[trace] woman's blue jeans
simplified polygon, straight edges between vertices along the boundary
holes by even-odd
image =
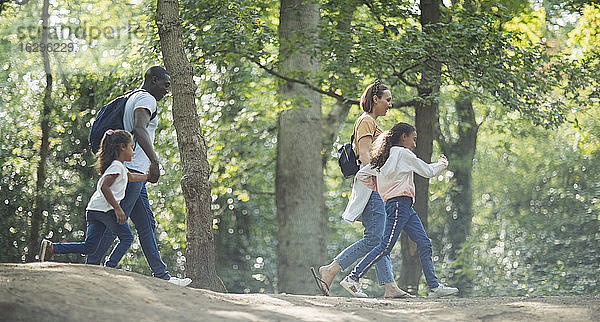
[[[123,200],[121,200],[120,205],[127,217],[131,219],[135,226],[143,252],[154,276],[160,278],[169,280],[170,276],[166,269],[166,266],[162,260],[159,253],[155,236],[155,230],[156,224],[153,212],[150,208],[146,187],[145,188],[146,181],[140,181],[138,182],[129,182],[127,185],[125,195]],[[96,251],[88,256],[86,262],[88,264],[100,264],[105,254],[112,244],[114,240],[115,236],[110,230],[106,230]],[[139,173],[138,171],[131,170],[129,171]],[[105,266],[110,266],[108,261]]]
[[[85,242],[63,243],[53,243],[54,252],[59,254],[70,253],[88,254],[92,253],[96,250],[105,231],[110,231],[118,236],[119,242],[114,249],[109,258],[106,266],[115,267],[129,248],[133,241],[133,235],[127,223],[123,224],[118,224],[113,210],[106,212],[88,210],[86,213],[87,228]]]
[[[366,255],[362,261],[356,266],[350,275],[351,278],[358,281],[368,270],[372,265],[389,254],[394,246],[402,230],[407,233],[409,238],[417,244],[418,252],[427,284],[430,289],[436,288],[439,284],[438,279],[435,275],[432,259],[432,245],[417,214],[412,207],[412,198],[407,196],[401,196],[389,199],[385,204],[387,216],[385,224],[385,229],[382,241]]]
[[[361,220],[364,227],[363,238],[349,246],[345,249],[334,259],[340,266],[344,270],[352,265],[358,260],[362,258],[372,250],[376,246],[380,244],[384,229],[386,216],[384,203],[378,193],[373,191],[367,204],[361,215]],[[394,280],[389,254],[379,257],[381,258],[375,264],[377,278],[379,285],[383,285]]]

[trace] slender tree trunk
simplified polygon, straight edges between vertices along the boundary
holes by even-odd
[[[303,85],[286,82],[281,84],[279,89],[282,99],[291,100],[291,107],[280,113],[278,120],[278,140],[276,170],[276,200],[278,224],[278,291],[299,294],[313,294],[315,290],[308,267],[324,263],[326,255],[326,237],[327,225],[324,213],[323,182],[323,171],[321,155],[321,96]],[[312,48],[320,17],[318,4],[311,0],[281,0],[279,34],[280,44],[279,55],[281,73],[288,73],[300,71],[306,74],[320,69],[320,63]]]
[[[454,173],[449,192],[451,204],[450,216],[445,217],[448,226],[449,256],[450,260],[454,262],[458,260],[453,279],[454,285],[459,288],[461,295],[468,295],[472,287],[472,279],[470,274],[471,252],[467,251],[460,254],[461,246],[467,239],[470,233],[473,214],[473,182],[472,178],[473,160],[476,150],[476,145],[478,130],[471,98],[461,94],[455,101],[458,124],[457,129],[458,139],[453,141],[440,135],[439,143],[443,153],[447,155],[449,160],[449,170]]]
[[[418,134],[415,152],[419,158],[427,162],[431,162],[434,132],[434,126],[437,115],[438,103],[436,98],[439,92],[441,72],[441,62],[430,60],[425,62],[420,83],[418,89],[418,96],[424,99],[424,103],[418,104],[415,108],[415,125]],[[401,241],[402,263],[400,273],[399,286],[414,294],[418,292],[419,279],[422,273],[420,262],[415,244],[404,234],[402,234]],[[440,21],[440,0],[421,0],[420,5],[421,12],[420,21],[425,33],[436,33],[436,28],[435,24]],[[414,203],[414,209],[418,213],[427,231],[428,218],[429,180],[416,175],[415,180],[416,195]]]
[[[322,164],[324,168],[331,155],[328,153],[332,147],[332,146],[335,141],[341,125],[347,117],[350,109],[351,105],[340,102],[336,102],[333,106],[331,110],[322,121],[322,131],[323,135],[322,144],[322,148],[324,153],[322,155]],[[341,139],[345,142],[350,140],[350,137]]]
[[[46,179],[46,163],[49,152],[49,134],[50,128],[49,123],[49,119],[52,107],[52,101],[51,97],[53,84],[53,80],[50,67],[49,55],[47,51],[41,50],[46,81],[42,105],[42,111],[40,119],[41,127],[41,138],[40,151],[37,170],[36,191],[35,202],[31,220],[31,227],[28,245],[28,252],[26,258],[27,261],[34,261],[39,251],[40,239],[40,231],[43,218],[43,212],[45,208],[44,184]],[[42,28],[41,39],[42,49],[47,44],[48,38],[49,0],[44,0],[42,10]]]
[[[185,53],[179,13],[179,0],[157,0],[156,20],[165,67],[171,76],[173,99],[173,115],[182,167],[182,174],[181,184],[186,206],[186,247],[187,275],[194,280],[192,286],[217,291],[225,291],[225,287],[217,275],[215,268],[214,240],[212,228],[211,195],[209,180],[210,169],[207,158],[205,141],[200,128],[195,101],[195,94],[196,86],[193,80],[192,67]]]
[[[330,157],[329,151],[335,141],[341,125],[345,121],[353,104],[337,101],[327,115],[322,119],[323,147],[323,166],[325,166]],[[336,30],[342,33],[348,33],[350,30],[354,12],[356,10],[357,2],[353,0],[341,1],[337,7],[340,18],[335,26]],[[335,51],[336,59],[340,60],[342,66],[348,67],[338,71],[339,76],[345,78],[349,78],[353,76],[349,68],[352,51],[352,42],[348,41],[340,44],[339,48]],[[343,138],[344,142],[349,141],[350,138]],[[342,63],[347,61],[347,65]]]

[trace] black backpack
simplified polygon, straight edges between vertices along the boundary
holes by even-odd
[[[352,147],[354,140],[354,133],[351,137],[350,143],[345,143],[342,147],[338,149],[338,163],[343,174],[344,178],[350,178],[354,176],[358,172],[360,168],[354,151]]]
[[[144,89],[138,89],[116,98],[101,108],[96,117],[91,127],[89,138],[89,144],[93,153],[96,154],[99,149],[101,140],[105,132],[109,129],[124,129],[123,120],[124,111],[126,103],[130,96],[136,92],[145,91]],[[151,120],[155,118],[157,114],[156,111],[151,115]]]

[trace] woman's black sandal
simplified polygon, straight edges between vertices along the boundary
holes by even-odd
[[[311,272],[313,276],[318,287],[324,296],[329,296],[329,288],[326,282],[321,279],[316,273],[314,267],[310,267]]]

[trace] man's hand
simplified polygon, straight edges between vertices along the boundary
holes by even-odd
[[[119,208],[115,209],[115,213],[116,219],[118,224],[125,224],[127,218],[126,217],[124,212],[121,207],[117,207]]]
[[[148,177],[147,181],[151,183],[157,183],[160,177],[160,167],[158,161],[153,161],[155,162],[151,162],[149,168]]]

